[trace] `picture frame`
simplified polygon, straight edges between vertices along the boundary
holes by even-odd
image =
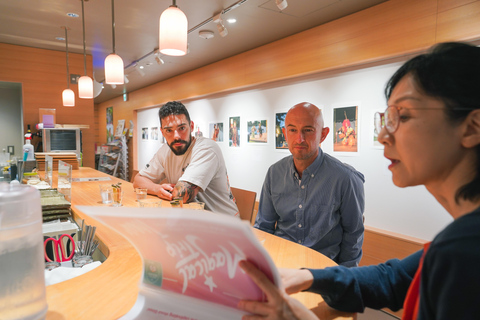
[[[360,136],[359,131],[359,105],[347,105],[349,106],[333,107],[333,126],[332,131],[333,135],[333,152],[335,152],[352,155],[358,153],[359,140]]]
[[[268,143],[268,133],[267,120],[265,119],[263,120],[252,120],[247,122],[247,143],[254,144],[264,144]]]
[[[275,113],[275,148],[278,149],[288,149],[288,144],[286,140],[285,120],[287,112],[281,112],[279,113]]]
[[[217,122],[215,123],[210,123],[209,126],[209,137],[213,140],[217,142],[223,142],[224,140],[223,134],[224,135],[223,127],[224,129],[223,122]]]
[[[230,117],[229,120],[229,146],[232,147],[240,147],[241,128],[240,125],[240,117],[238,116],[236,117]]]

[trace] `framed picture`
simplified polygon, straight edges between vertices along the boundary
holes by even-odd
[[[148,140],[149,132],[148,127],[143,127],[142,130],[142,140]]]
[[[287,112],[284,112],[280,113],[276,113],[275,116],[275,148],[278,149],[288,149],[288,145],[286,139],[285,119]]]
[[[106,124],[107,143],[109,143],[113,141],[114,140],[114,136],[113,117],[113,107],[108,107],[106,110]]]
[[[230,117],[229,120],[229,146],[232,147],[240,147],[240,135],[241,137],[240,130],[240,117]]]
[[[333,127],[334,125],[333,136],[334,141],[333,150],[335,152],[348,152],[353,153],[358,152],[358,141],[359,137],[358,122],[358,106],[349,106],[343,107],[333,108]]]
[[[219,142],[223,142],[223,123],[210,123],[209,127],[210,137],[211,138],[215,141]]]
[[[247,142],[250,143],[266,143],[268,142],[267,137],[268,137],[267,126],[267,120],[254,120],[252,121],[248,121],[247,124]]]
[[[378,141],[378,136],[379,132],[377,132],[376,127],[376,123],[379,123],[382,127],[384,124],[384,110],[374,110],[371,115],[371,120],[372,125],[370,126],[370,130],[372,133],[372,139],[373,147],[378,149],[382,149],[384,148],[382,144]]]
[[[158,127],[152,127],[151,130],[151,139],[154,140],[158,140]]]

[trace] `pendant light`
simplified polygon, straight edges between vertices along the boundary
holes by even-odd
[[[173,4],[161,14],[159,24],[159,51],[163,54],[173,56],[182,56],[186,54],[187,50],[187,45],[188,23],[186,15],[176,6],[176,1],[173,0]]]
[[[75,96],[74,92],[70,89],[70,82],[68,56],[68,38],[67,29],[69,29],[65,26],[65,32],[66,52],[66,57],[67,77],[67,89],[64,90],[62,94],[63,106],[70,107],[76,106],[75,105]]]
[[[105,82],[108,84],[116,85],[120,84],[124,84],[124,65],[123,61],[120,56],[115,54],[115,33],[114,10],[114,0],[112,0],[112,27],[113,49],[113,53],[107,56],[105,60]]]
[[[84,76],[80,77],[78,81],[78,86],[79,98],[88,99],[93,99],[93,80],[87,75],[86,58],[86,49],[85,30],[84,7],[84,0],[82,0],[82,14],[83,36],[83,42],[84,64]]]

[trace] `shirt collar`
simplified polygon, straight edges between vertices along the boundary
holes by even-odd
[[[305,175],[305,173],[309,174],[317,172],[323,162],[324,156],[324,154],[321,148],[319,146],[319,152],[314,162],[308,167],[304,170],[303,175]],[[298,175],[294,165],[293,157],[292,155],[290,166],[290,174],[295,177],[299,176]]]

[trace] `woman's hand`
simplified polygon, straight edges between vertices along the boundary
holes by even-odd
[[[239,309],[252,313],[254,315],[246,315],[242,317],[242,320],[255,320],[259,319],[282,320],[318,320],[318,318],[309,310],[298,301],[290,297],[282,290],[274,286],[274,284],[268,279],[264,273],[257,269],[254,265],[247,261],[244,260],[239,262],[239,265],[262,290],[265,294],[267,298],[267,302],[252,301],[244,300],[240,301],[238,305]]]
[[[280,274],[284,288],[287,294],[291,294],[306,290],[310,288],[313,283],[313,277],[312,273],[308,270],[304,269],[279,269]]]

